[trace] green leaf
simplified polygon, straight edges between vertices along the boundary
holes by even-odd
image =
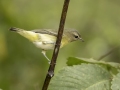
[[[82,64],[80,65],[68,66],[60,71],[59,72],[55,77],[53,77],[50,83],[49,89],[47,90],[110,90],[110,80],[111,76],[109,72],[105,69],[100,66],[101,65],[91,64]]]
[[[113,79],[111,88],[113,89],[111,90],[120,90],[120,71]]]
[[[68,66],[77,65],[83,63],[90,63],[94,64],[92,63],[97,64],[101,64],[107,66],[109,68],[113,67],[114,68],[120,68],[120,64],[118,63],[112,62],[98,61],[91,58],[90,59],[86,58],[81,58],[73,57],[69,57],[67,63]]]

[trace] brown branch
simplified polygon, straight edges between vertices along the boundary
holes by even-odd
[[[49,84],[51,79],[54,75],[54,71],[56,63],[57,58],[59,51],[60,46],[63,33],[65,21],[66,17],[69,4],[69,1],[71,0],[65,0],[64,3],[62,12],[61,17],[60,23],[59,26],[58,34],[55,46],[54,51],[53,53],[51,62],[49,67],[48,72],[45,79],[42,89],[43,90],[47,90]]]
[[[110,50],[110,51],[103,55],[99,57],[98,61],[99,61],[106,57],[112,53],[117,49],[120,47],[118,46],[115,47]]]

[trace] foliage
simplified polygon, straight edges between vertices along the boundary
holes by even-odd
[[[111,62],[99,61],[91,59],[79,58],[69,57],[67,62],[68,66],[59,71],[59,73],[54,77],[53,78],[51,82],[48,90],[112,90],[120,90],[119,84],[120,82],[120,74],[119,70],[120,64],[118,63]],[[113,68],[117,71],[118,71],[116,76],[116,73],[110,73],[114,71],[113,70],[107,68]]]
[[[114,77],[112,83],[112,87],[111,85],[112,90],[120,90],[120,84],[119,86],[120,82],[120,73],[119,73],[115,76]]]
[[[40,49],[36,48],[33,44],[23,37],[19,35],[8,30],[11,27],[15,27],[22,28],[28,30],[36,29],[40,28],[53,29],[58,29],[59,23],[63,2],[65,0],[49,0],[51,1],[43,0],[0,0],[0,89],[5,90],[35,90],[36,87],[41,89],[49,65],[46,59],[42,55]],[[71,68],[75,65],[81,65],[81,63],[90,64],[96,64],[102,68],[106,69],[108,72],[109,68],[111,70],[109,71],[113,78],[117,78],[111,83],[117,82],[118,73],[119,65],[114,63],[110,64],[109,61],[112,62],[120,62],[120,49],[115,50],[113,53],[106,57],[101,62],[91,60],[90,58],[98,59],[102,55],[103,55],[113,48],[120,44],[120,7],[120,0],[71,0],[68,11],[65,28],[72,28],[77,29],[80,33],[85,42],[83,43],[78,41],[73,43],[68,44],[68,45],[61,49],[58,58],[55,71],[55,76],[61,68],[66,66],[66,58],[70,57],[67,63]],[[52,51],[48,51],[46,55],[50,58],[52,54]],[[113,84],[112,89],[116,87],[118,89],[115,85],[118,84]],[[85,57],[85,59],[81,58],[73,58],[76,57]],[[102,62],[107,60],[108,62]],[[113,77],[114,74],[116,77]]]

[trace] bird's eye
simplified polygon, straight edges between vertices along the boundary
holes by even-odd
[[[75,38],[78,38],[78,36],[75,36]]]

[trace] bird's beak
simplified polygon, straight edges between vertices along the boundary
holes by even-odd
[[[79,40],[81,40],[83,42],[85,41],[80,37]]]

